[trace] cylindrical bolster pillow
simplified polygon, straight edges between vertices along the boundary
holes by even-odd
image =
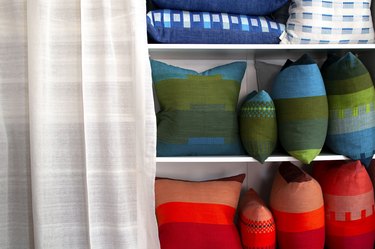
[[[270,202],[271,208],[275,219],[277,232],[277,240],[280,249],[323,249],[325,240],[324,227],[324,207],[322,191],[318,182],[302,170],[289,162],[286,162],[281,164],[274,180],[271,193]]]
[[[239,224],[242,244],[244,249],[276,249],[276,233],[274,220],[272,214],[263,201],[259,197],[253,189],[249,189],[249,191],[240,199],[239,208]]]

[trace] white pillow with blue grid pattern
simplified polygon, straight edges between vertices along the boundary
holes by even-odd
[[[289,10],[290,15],[286,26],[286,30],[281,39],[281,43],[289,44],[361,44],[374,43],[374,32],[371,14],[371,0],[292,0]]]

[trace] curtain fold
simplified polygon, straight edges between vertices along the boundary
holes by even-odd
[[[154,206],[155,151],[156,127],[152,93],[151,76],[148,58],[145,15],[147,3],[137,0],[64,0],[28,0],[18,1],[0,0],[0,37],[0,55],[0,147],[1,183],[0,198],[6,201],[0,205],[0,248],[136,248],[159,249]]]

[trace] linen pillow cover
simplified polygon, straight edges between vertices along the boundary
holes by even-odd
[[[280,249],[323,249],[325,240],[324,221],[324,207],[322,191],[317,181],[301,169],[288,162],[285,162],[281,164],[273,182],[270,199],[270,205],[276,224],[277,241]]]
[[[242,244],[243,248],[250,249],[257,249],[261,248],[268,249],[272,249],[276,248],[276,232],[275,223],[272,214],[263,201],[259,197],[253,189],[249,189],[241,198],[239,204],[239,224]]]
[[[161,10],[154,10],[147,13],[147,30],[150,37],[156,42],[165,43],[222,44],[253,44],[280,43],[279,37],[285,28],[285,25],[277,23],[266,17],[258,16],[251,16],[223,13],[195,12],[176,10],[163,9]]]
[[[326,144],[333,152],[347,156],[354,160],[361,160],[365,165],[369,164],[375,152],[375,97],[374,86],[369,73],[367,69],[357,57],[351,53],[348,53],[342,57],[334,56],[329,57],[323,65],[321,70],[324,80],[328,98],[329,112],[329,123]]]
[[[235,249],[242,249],[239,234],[233,221],[237,206],[242,183],[246,175],[242,174],[236,176],[209,181],[199,182],[192,182],[179,180],[165,179],[157,179],[155,184],[156,204],[156,213],[158,224],[161,249]]]
[[[310,163],[320,152],[323,146],[326,137],[328,122],[328,106],[326,93],[322,77],[317,64],[307,55],[305,55],[295,62],[287,61],[282,70],[276,77],[274,82],[271,96],[273,98],[276,109],[279,140],[283,148],[291,155],[302,162],[306,164]]]
[[[325,44],[370,43],[374,43],[374,33],[370,7],[371,7],[371,0],[353,0],[349,1],[343,0],[292,0],[289,10],[289,16],[286,27],[286,32],[280,43],[304,44],[303,43]]]
[[[267,15],[283,6],[289,0],[269,0],[265,1],[253,0],[173,0],[175,1],[167,0],[153,0],[153,2],[161,8],[186,10],[197,11],[220,12],[224,12],[241,14],[250,15]]]
[[[313,175],[319,182],[322,188],[324,197],[326,217],[325,219],[326,225],[326,245],[328,249],[351,249],[355,248],[368,249],[374,249],[375,234],[374,195],[372,183],[366,170],[360,161],[324,161],[322,162],[314,162],[313,167]]]
[[[243,146],[249,155],[262,163],[268,158],[275,149],[277,141],[277,127],[275,107],[271,98],[268,93],[262,90],[258,93],[254,92],[249,94],[241,107],[240,114],[240,134]]]
[[[216,67],[201,73],[169,65],[159,61],[151,60],[152,74],[154,85],[161,109],[157,116],[158,121],[157,134],[157,156],[211,155],[236,155],[244,153],[240,139],[237,114],[236,110],[241,82],[246,69],[246,62],[236,62]]]

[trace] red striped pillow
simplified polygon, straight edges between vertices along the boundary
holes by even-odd
[[[373,188],[370,178],[364,167],[360,161],[340,161],[328,162],[318,162],[314,163],[314,175],[321,185],[323,192],[325,204],[326,220],[326,244],[329,249],[373,249],[374,245],[375,235],[374,195]]]
[[[237,206],[242,183],[246,175],[242,174],[236,176],[209,181],[199,182],[195,182],[167,179],[157,179],[155,184],[156,198],[156,214],[158,222],[161,249],[241,249],[241,243],[237,229],[233,222]]]
[[[241,199],[239,205],[239,224],[242,244],[244,249],[276,249],[276,234],[275,223],[271,212],[253,189],[249,189],[249,190]]]
[[[319,183],[301,169],[288,162],[281,164],[274,180],[271,192],[270,204],[276,224],[278,245],[280,249],[323,249],[325,237],[324,232],[324,208],[322,192]]]

